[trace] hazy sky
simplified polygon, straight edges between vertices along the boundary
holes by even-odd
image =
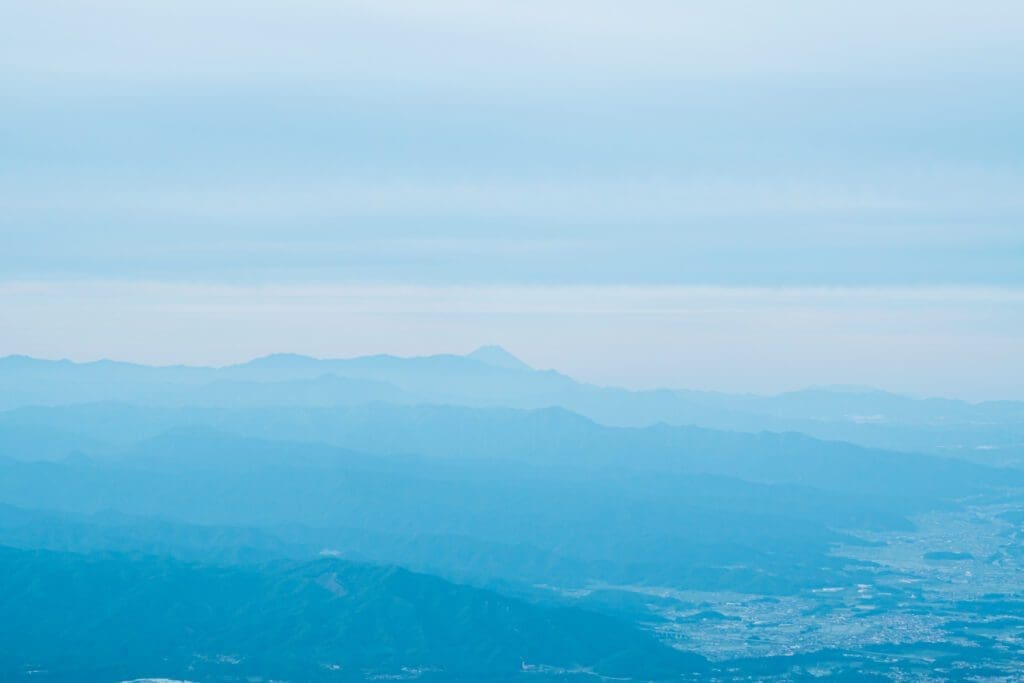
[[[1024,3],[1013,2],[604,2],[442,1],[138,2],[6,0],[0,14],[0,354],[221,363],[284,349],[332,357],[380,351],[408,354],[468,350],[481,343],[501,343],[536,366],[553,366],[597,382],[768,391],[825,383],[871,384],[916,393],[1024,399]]]

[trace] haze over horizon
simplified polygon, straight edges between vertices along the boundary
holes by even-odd
[[[139,363],[225,365],[280,351],[323,357],[344,357],[384,353],[412,356],[471,350],[480,344],[498,342],[537,367],[552,367],[584,381],[640,389],[665,387],[770,394],[816,385],[868,385],[908,395],[949,397],[973,400],[1024,399],[1024,289],[1013,287],[778,288],[682,286],[558,286],[310,284],[211,285],[157,282],[0,281],[0,355],[18,354],[85,361],[107,357]]]
[[[444,350],[433,353],[408,355],[381,353],[347,356],[315,356],[284,351],[277,351],[258,356],[247,357],[216,364],[170,362],[156,363],[147,363],[112,357],[84,358],[53,357],[45,358],[24,354],[11,354],[0,356],[0,361],[22,358],[31,361],[56,362],[69,362],[80,365],[103,363],[126,364],[157,368],[227,369],[261,362],[297,360],[326,361],[349,361],[376,358],[392,358],[402,360],[432,359],[454,356],[468,358],[505,368],[527,371],[554,372],[578,381],[589,383],[585,378],[571,376],[554,367],[539,366],[529,363],[499,344],[483,344],[467,351]],[[894,394],[916,399],[939,398],[972,402],[971,399],[949,395],[916,395],[908,393],[893,392],[884,387],[864,384],[832,383],[821,383],[798,386],[783,391],[771,392],[737,391],[731,393],[742,395],[776,396],[807,391],[822,391],[839,394],[870,394],[878,392]],[[603,385],[609,388],[622,388],[632,391],[692,391],[718,393],[730,393],[702,387],[661,385],[645,387]],[[983,402],[987,400],[1014,400],[1010,399],[979,399],[973,402]]]
[[[15,27],[0,43],[0,77],[6,96],[0,115],[0,352],[83,359],[111,356],[142,362],[226,363],[279,350],[321,355],[428,354],[498,341],[534,362],[597,383],[774,392],[815,384],[868,384],[920,395],[1024,399],[1024,150],[1023,9],[1010,1],[857,3],[711,4],[568,2],[532,7],[513,2],[197,2],[15,2],[0,6],[0,26]]]

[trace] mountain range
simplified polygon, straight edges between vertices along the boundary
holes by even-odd
[[[931,453],[999,464],[1024,463],[1024,403],[1005,401],[974,403],[949,399],[920,399],[869,389],[843,387],[810,389],[771,396],[739,395],[680,390],[634,391],[579,382],[553,370],[535,370],[500,347],[488,345],[465,356],[449,354],[410,358],[382,355],[342,359],[318,359],[292,354],[277,354],[226,367],[148,366],[111,361],[78,363],[11,356],[0,359],[0,409],[32,405],[62,405],[87,402],[113,401],[182,406],[341,406],[380,402],[401,405],[497,406],[530,409],[558,406],[608,425],[641,427],[660,423],[749,432],[799,432],[816,437],[893,450]]]

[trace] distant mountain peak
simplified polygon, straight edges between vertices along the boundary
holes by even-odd
[[[524,370],[532,369],[531,367],[510,353],[502,347],[497,345],[484,345],[470,353],[465,357],[490,365],[507,369]]]
[[[251,365],[274,366],[286,366],[300,364],[307,364],[311,362],[317,362],[317,359],[304,355],[292,353],[274,353],[253,359],[246,364]]]

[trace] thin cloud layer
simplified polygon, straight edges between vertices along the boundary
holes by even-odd
[[[555,3],[485,2],[166,2],[6,2],[0,21],[20,29],[9,33],[1,51],[7,75],[29,79],[56,78],[142,85],[285,81],[378,83],[383,78],[406,84],[480,86],[605,82],[609,80],[806,77],[832,72],[852,77],[882,71],[928,74],[1002,71],[1022,56],[1019,37],[1024,19],[1019,3],[997,0],[973,3],[905,1],[881,3],[785,2],[757,5],[741,2],[681,3],[656,0],[634,3],[564,1]]]

